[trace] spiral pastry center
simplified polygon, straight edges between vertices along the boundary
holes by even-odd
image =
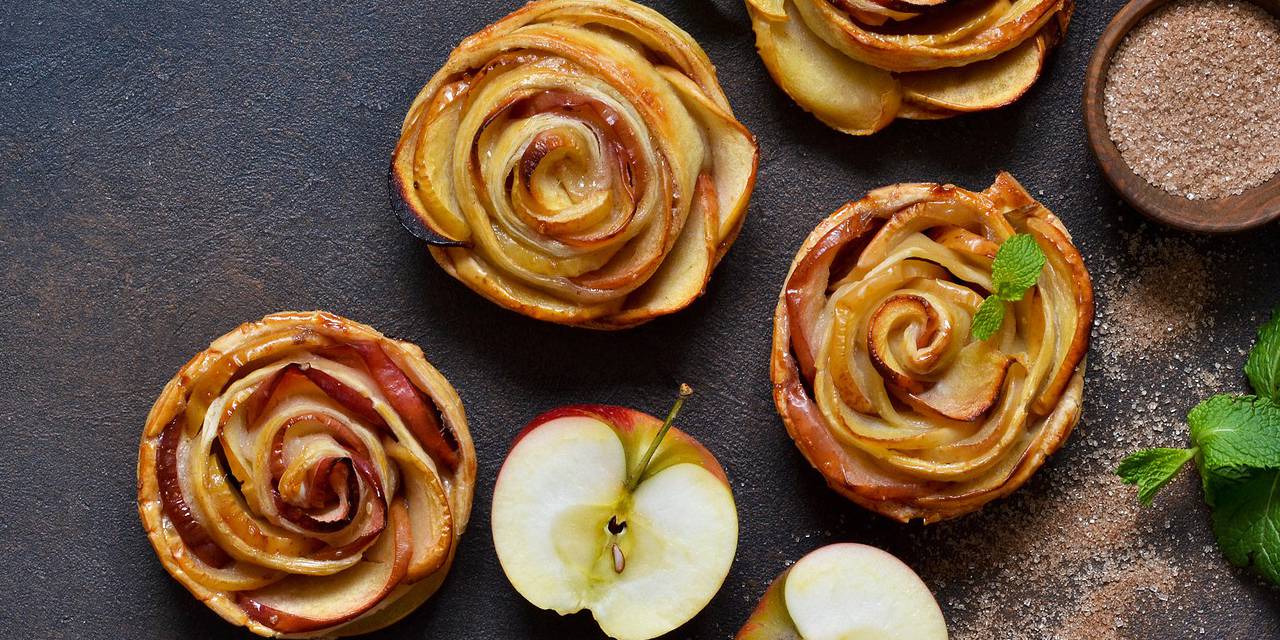
[[[512,144],[524,150],[511,154],[509,165],[503,168],[502,184],[510,185],[507,197],[492,201],[498,208],[513,211],[514,217],[502,217],[504,230],[531,246],[548,239],[559,244],[563,257],[596,249],[604,257],[639,231],[637,218],[639,200],[648,196],[648,178],[655,169],[630,151],[639,146],[633,129],[624,121],[617,110],[600,101],[573,94],[542,92],[515,102],[509,112],[508,129],[495,144]],[[598,268],[600,261],[580,261],[560,275],[579,277],[588,269]],[[522,136],[516,142],[500,139],[508,136]],[[499,176],[485,176],[490,182]]]

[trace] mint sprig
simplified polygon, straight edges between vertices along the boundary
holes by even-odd
[[[1155,494],[1172,480],[1183,465],[1191,459],[1198,452],[1194,449],[1154,448],[1136,452],[1126,457],[1119,466],[1117,472],[1128,484],[1136,484],[1139,488],[1139,500],[1145,506],[1151,504]]]
[[[1217,395],[1203,401],[1188,414],[1192,447],[1187,449],[1148,449],[1131,454],[1122,461],[1117,472],[1125,482],[1139,486],[1139,500],[1148,505],[1154,495],[1171,480],[1187,461],[1194,460],[1201,478],[1206,501],[1213,510],[1213,528],[1219,545],[1230,562],[1239,566],[1250,566],[1270,581],[1280,585],[1280,394],[1276,393],[1280,378],[1280,309],[1272,320],[1261,328],[1258,340],[1249,355],[1245,370],[1256,395]]]
[[[1007,303],[1021,300],[1029,289],[1037,282],[1047,261],[1047,257],[1031,234],[1017,234],[1006,240],[999,248],[992,264],[992,292],[983,302],[975,314],[971,326],[971,335],[978,340],[987,340],[997,332],[1003,323]]]

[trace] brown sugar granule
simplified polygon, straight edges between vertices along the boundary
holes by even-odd
[[[1261,184],[1280,171],[1280,21],[1253,3],[1223,0],[1174,0],[1142,20],[1129,33],[1113,55],[1104,91],[1106,115],[1110,136],[1133,171],[1155,186],[1190,199],[1208,199],[1234,195]]]
[[[1099,305],[1096,314],[1095,331],[1107,344],[1105,365],[1121,367],[1132,363],[1134,359],[1157,351],[1165,353],[1170,345],[1204,336],[1212,329],[1208,303],[1214,290],[1211,261],[1203,249],[1180,239],[1134,234],[1125,239],[1124,265],[1115,255],[1104,258],[1096,276],[1101,289],[1105,288],[1108,303]]]

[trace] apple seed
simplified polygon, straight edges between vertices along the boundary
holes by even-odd
[[[617,543],[613,543],[611,547],[613,559],[613,566],[615,573],[621,574],[625,567],[625,557],[620,547]]]

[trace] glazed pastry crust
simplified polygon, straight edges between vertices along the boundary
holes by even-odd
[[[793,263],[775,313],[771,373],[775,403],[792,439],[833,488],[857,504],[897,520],[935,522],[969,513],[1019,488],[1067,438],[1081,416],[1086,351],[1094,312],[1091,281],[1082,260],[1060,220],[1032,198],[1010,175],[1002,173],[986,192],[970,192],[951,185],[903,184],[879,189],[833,213],[806,238]],[[1049,258],[1038,282],[1009,312],[999,332],[986,342],[970,337],[970,319],[990,287],[991,263],[1000,244],[1016,233],[1030,233]]]
[[[475,452],[459,396],[416,345],[387,338],[371,327],[323,311],[277,313],[234,329],[188,361],[167,384],[149,413],[141,441],[138,464],[138,509],[145,530],[164,568],[196,597],[229,622],[268,637],[337,637],[369,632],[398,621],[435,592],[447,574],[470,513],[476,472]],[[272,626],[271,609],[251,610],[268,598],[305,607],[308,580],[329,580],[359,568],[387,548],[397,549],[395,564],[403,569],[394,585],[360,614],[331,626],[301,630]],[[394,401],[374,381],[370,370],[390,371],[388,361],[437,412],[451,453],[420,437]],[[335,493],[343,493],[341,479],[360,489],[328,500],[343,505],[358,498],[361,505],[346,509],[351,523],[337,531],[305,529],[293,519],[332,530],[330,513],[343,514],[342,506],[314,519],[304,520],[325,507],[297,510],[290,505],[327,490],[327,479],[334,479]],[[175,466],[180,496],[203,534],[184,532],[184,519],[165,497],[166,465]],[[363,370],[352,344],[382,352],[387,358]],[[362,418],[360,400],[336,401],[344,389],[365,396],[380,417]],[[279,465],[260,435],[278,428]],[[324,392],[306,376],[317,371],[340,390]],[[166,433],[175,440],[173,463],[166,463]],[[326,479],[308,481],[307,474],[325,463]],[[260,419],[247,422],[260,388]],[[355,543],[338,555],[332,549],[355,538]],[[375,522],[380,508],[384,524]]]
[[[681,309],[696,299],[741,228],[759,164],[755,138],[734,116],[708,57],[690,36],[657,12],[629,0],[538,0],[464,40],[416,98],[405,119],[390,171],[393,200],[403,223],[431,245],[431,255],[451,275],[494,303],[536,319],[600,329],[623,329]]]

